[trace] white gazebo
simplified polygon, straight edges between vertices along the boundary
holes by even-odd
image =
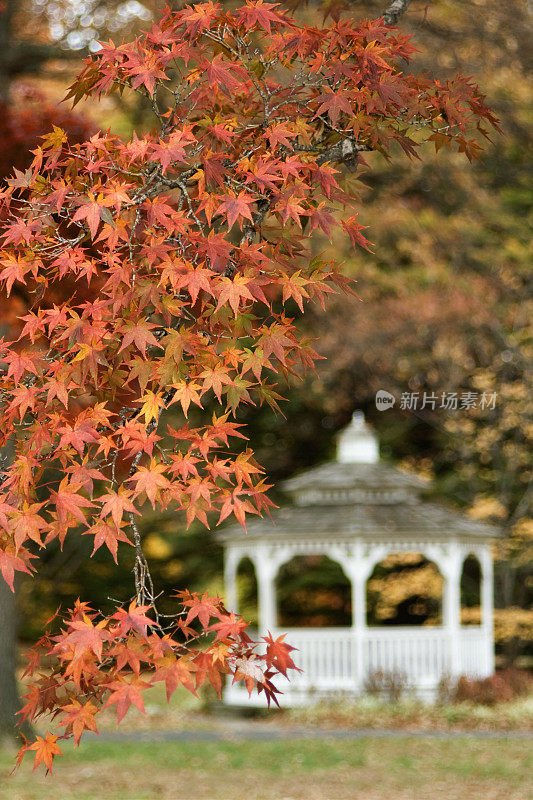
[[[247,535],[237,526],[228,527],[219,534],[225,549],[225,579],[227,608],[237,610],[237,570],[242,559],[249,558],[254,566],[257,580],[260,633],[287,634],[286,641],[299,650],[292,655],[302,671],[279,683],[285,705],[295,705],[331,692],[360,693],[368,676],[376,672],[401,673],[416,692],[431,699],[442,677],[486,677],[494,672],[493,613],[493,571],[491,543],[498,530],[420,498],[428,482],[380,462],[378,441],[360,411],[355,413],[351,424],[338,435],[337,460],[303,472],[282,484],[292,501],[266,518],[249,521]],[[366,584],[375,566],[390,553],[419,553],[436,565],[443,577],[442,626],[368,627],[366,609]],[[276,577],[280,568],[297,555],[326,555],[340,564],[352,587],[352,627],[322,628],[279,628],[276,601]],[[461,626],[461,578],[464,560],[471,555],[478,560],[481,574],[481,624]],[[246,690],[238,684],[226,688],[225,703],[243,705],[250,703]]]

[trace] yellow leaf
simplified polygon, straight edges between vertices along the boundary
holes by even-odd
[[[42,137],[43,138],[43,142],[42,149],[58,149],[67,141],[67,137],[64,131],[60,128],[54,125],[53,128],[53,132],[50,133]]]
[[[164,402],[161,396],[152,392],[149,389],[146,394],[141,399],[143,400],[143,404],[139,413],[144,416],[145,421],[147,424],[153,420],[158,418],[160,410],[164,407]]]

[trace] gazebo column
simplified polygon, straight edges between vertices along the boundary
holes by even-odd
[[[352,578],[352,626],[355,630],[364,632],[366,629],[366,590],[367,574],[366,570],[358,570]]]
[[[445,576],[445,584],[443,608],[443,624],[449,636],[450,659],[449,666],[450,675],[455,678],[462,673],[460,637],[461,631],[460,617],[461,607],[460,584],[463,555],[457,543],[451,543],[448,557],[438,565],[441,569]]]
[[[275,591],[275,577],[277,572],[278,566],[277,562],[271,560],[266,552],[259,548],[254,558],[258,586],[259,624],[260,631],[264,634],[274,629],[277,624],[276,600]]]
[[[238,602],[236,576],[239,560],[239,555],[233,549],[229,548],[225,550],[224,569],[225,596],[227,609],[231,612],[238,612]]]
[[[365,658],[366,630],[367,626],[366,621],[366,589],[367,573],[366,566],[363,562],[352,574],[352,624],[354,636],[355,652],[355,679],[358,690],[362,690],[365,678]]]
[[[491,676],[494,672],[495,665],[494,652],[494,606],[493,561],[490,545],[485,545],[480,554],[480,560],[482,573],[481,596],[481,623],[485,638],[485,658],[484,671],[486,676]]]
[[[373,565],[367,556],[363,555],[361,544],[357,542],[353,549],[353,554],[349,562],[345,565],[345,569],[351,580],[352,592],[352,629],[354,674],[353,675],[356,686],[359,691],[363,688],[365,677],[365,660],[364,655],[367,636],[366,591],[366,584]]]

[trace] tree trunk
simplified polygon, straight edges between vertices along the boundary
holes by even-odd
[[[0,575],[0,740],[8,738],[16,738],[19,730],[16,726],[17,717],[16,713],[21,706],[16,677],[16,628],[15,595]]]
[[[0,100],[5,103],[8,103],[10,90],[11,78],[9,71],[8,64],[10,47],[12,42],[11,31],[12,22],[15,6],[13,0],[8,0],[3,5],[3,10],[0,11]]]
[[[20,20],[15,25],[15,17],[17,9],[20,5],[20,0],[0,0],[0,101],[5,104],[9,104],[11,84],[18,76],[30,74],[38,74],[42,69],[45,63],[53,59],[78,59],[89,55],[88,50],[78,51],[69,51],[54,43],[43,43],[25,40],[18,40],[17,29],[20,25]]]

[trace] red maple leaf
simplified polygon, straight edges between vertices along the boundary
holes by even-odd
[[[101,480],[105,481],[105,475],[99,470],[88,466],[87,458],[82,464],[75,464],[64,471],[70,475],[72,483],[79,485],[92,496],[94,488],[93,480]]]
[[[225,385],[231,385],[233,382],[227,373],[227,371],[223,365],[219,365],[215,368],[211,368],[209,367],[202,371],[198,377],[203,380],[202,388],[204,392],[212,389],[219,402],[221,402],[221,393]]]
[[[141,513],[136,508],[131,499],[131,492],[127,491],[124,487],[119,487],[118,493],[110,491],[100,496],[99,502],[102,502],[101,518],[111,515],[116,527],[119,528],[123,517],[124,511],[130,512],[138,515]]]
[[[226,645],[221,644],[216,647],[222,649],[222,653],[213,652],[212,649],[208,652],[202,652],[197,655],[194,660],[195,667],[197,668],[196,679],[196,687],[202,686],[207,677],[220,699],[222,688],[222,674],[228,674],[230,670],[227,664],[227,657],[228,649]]]
[[[29,574],[31,571],[27,563],[20,557],[21,553],[19,549],[19,556],[6,550],[2,549],[0,551],[0,571],[4,579],[13,592],[14,590],[14,575],[15,571],[23,572]],[[27,557],[34,558],[37,556],[28,554]]]
[[[47,732],[45,737],[37,736],[35,742],[24,750],[34,751],[36,752],[34,765],[34,770],[43,761],[48,771],[52,773],[52,763],[55,755],[62,755],[62,752],[57,744],[58,736]]]
[[[168,479],[164,474],[166,470],[166,466],[161,463],[157,463],[153,459],[149,467],[140,466],[130,479],[135,485],[135,491],[137,495],[145,492],[153,507],[155,508],[156,497],[161,489],[169,487],[170,483]]]
[[[75,448],[81,456],[87,443],[94,443],[98,441],[98,434],[94,426],[91,422],[81,420],[73,426],[69,425],[61,426],[57,428],[57,432],[62,434],[57,449],[62,450],[70,445]]]
[[[187,382],[184,381],[173,385],[174,393],[172,399],[168,405],[178,402],[182,405],[183,412],[186,417],[188,416],[188,412],[191,402],[201,407],[201,396],[198,392],[202,389],[199,384],[193,381]]]
[[[140,322],[128,322],[121,331],[124,335],[119,351],[120,352],[130,344],[134,343],[145,359],[146,357],[146,346],[151,345],[160,346],[157,340],[151,331],[158,326],[147,322],[142,321]]]
[[[94,535],[94,546],[91,555],[93,555],[101,546],[105,544],[112,555],[115,562],[117,564],[118,546],[119,541],[132,545],[132,543],[126,533],[116,526],[102,520],[100,520],[92,527],[82,532],[85,535]]]
[[[364,237],[360,231],[366,228],[357,222],[356,214],[347,220],[343,221],[342,225],[344,229],[348,234],[354,246],[357,244],[367,250],[371,251],[371,242]]]
[[[81,619],[73,620],[68,623],[69,633],[62,635],[51,652],[63,652],[70,647],[74,648],[74,659],[82,658],[88,652],[93,652],[100,661],[102,657],[102,651],[104,642],[112,641],[113,637],[105,627],[108,621],[102,620],[95,625],[85,613]]]
[[[319,227],[320,227],[331,241],[331,229],[332,225],[336,225],[336,221],[332,213],[333,209],[327,206],[322,202],[313,210],[310,216],[310,221],[311,231]]]
[[[85,220],[88,224],[92,239],[95,239],[101,220],[101,214],[103,207],[102,203],[95,199],[93,195],[90,195],[88,200],[82,202],[80,206],[73,216],[71,221],[76,222]]]
[[[204,61],[202,65],[211,86],[218,86],[228,97],[233,92],[239,90],[243,84],[243,80],[247,79],[247,73],[244,68],[224,58],[222,54],[217,54],[212,59]]]
[[[262,639],[267,643],[266,658],[267,667],[274,667],[285,676],[287,676],[287,669],[298,670],[291,657],[290,653],[296,649],[283,641],[286,634],[281,635],[274,640],[270,633]]]
[[[246,0],[246,6],[239,8],[236,14],[237,19],[244,24],[245,28],[248,30],[257,25],[270,33],[272,23],[284,23],[285,19],[284,15],[272,10],[279,7],[279,3],[267,3],[260,0]]]
[[[273,354],[283,363],[285,362],[285,349],[294,346],[294,342],[286,335],[289,332],[287,328],[275,322],[267,329],[260,338],[259,343],[262,347],[266,358]]]
[[[135,600],[130,603],[128,610],[120,609],[110,618],[118,620],[117,630],[119,636],[123,636],[131,630],[135,631],[143,636],[147,636],[147,626],[158,627],[158,623],[146,616],[145,612],[152,608],[149,606],[138,606]]]
[[[326,111],[333,125],[336,126],[339,118],[340,112],[343,111],[349,115],[353,115],[351,103],[348,96],[339,91],[334,91],[328,88],[325,93],[320,95],[316,98],[321,104],[315,113],[315,117]]]
[[[158,53],[148,53],[145,57],[141,59],[134,57],[138,63],[134,63],[133,58],[131,61],[134,65],[129,67],[128,71],[130,75],[136,76],[132,82],[132,88],[137,88],[143,84],[151,97],[154,92],[155,83],[158,78],[166,79],[167,75],[161,68],[162,64]]]
[[[244,632],[247,626],[247,623],[233,612],[228,615],[219,615],[219,619],[220,621],[209,626],[209,630],[218,632],[214,641],[217,642],[229,638],[239,638]]]
[[[265,674],[259,663],[253,655],[251,658],[240,658],[235,661],[235,669],[233,683],[239,680],[243,679],[250,696],[253,689],[257,683],[264,683],[265,679]]]
[[[221,601],[219,597],[210,597],[206,591],[202,596],[197,594],[193,595],[188,599],[183,599],[182,602],[184,606],[189,608],[187,616],[185,620],[185,625],[189,625],[195,618],[198,618],[203,628],[207,630],[211,617],[220,618]],[[178,596],[182,596],[180,593]]]
[[[196,695],[195,682],[192,674],[196,669],[195,665],[186,659],[177,657],[168,653],[158,664],[154,677],[154,681],[165,680],[167,701],[169,701],[178,686],[182,685]]]
[[[245,519],[246,513],[257,514],[257,509],[247,500],[241,500],[239,496],[241,490],[235,489],[225,500],[222,506],[218,522],[219,524],[232,513],[233,513],[245,531],[246,527]]]
[[[27,352],[23,351],[18,352],[14,351],[7,354],[3,359],[8,366],[6,377],[8,380],[11,376],[16,384],[19,382],[24,372],[29,372],[34,375],[38,375],[38,370],[35,361],[35,357],[31,357]]]
[[[237,197],[234,193],[222,196],[222,202],[218,207],[217,214],[222,214],[226,216],[229,228],[233,227],[238,218],[242,227],[242,219],[247,219],[253,222],[253,219],[250,207],[256,202],[255,198],[243,191],[241,191]]]
[[[283,182],[283,177],[271,171],[277,167],[280,159],[264,160],[261,156],[255,165],[252,169],[246,171],[246,178],[245,183],[248,184],[252,182],[256,184],[262,192],[265,189],[277,190],[277,183]]]
[[[218,297],[217,310],[227,302],[229,303],[236,317],[237,316],[241,302],[245,300],[253,301],[253,296],[248,287],[249,279],[243,276],[238,275],[231,279],[223,277],[220,284],[220,291]]]
[[[129,681],[123,680],[118,680],[105,684],[105,687],[111,690],[112,692],[103,708],[104,709],[116,704],[117,708],[117,721],[119,724],[132,704],[138,708],[143,713],[145,713],[144,702],[142,695],[143,690],[149,688],[152,684],[135,677]]]
[[[179,20],[184,23],[188,34],[192,40],[199,32],[210,28],[213,20],[218,16],[219,10],[219,5],[208,0],[208,2],[198,3],[191,7],[186,7],[183,11],[179,12]]]
[[[199,267],[196,267],[180,273],[180,278],[176,281],[175,288],[186,288],[190,295],[192,304],[195,304],[198,298],[198,295],[201,290],[205,291],[212,296],[213,292],[212,282],[213,276],[213,271]]]
[[[6,282],[6,293],[9,298],[14,281],[26,283],[25,278],[26,273],[31,272],[35,275],[38,269],[38,262],[34,262],[33,266],[24,259],[19,257],[8,256],[0,260],[0,265],[2,269],[0,272],[0,280]]]
[[[85,515],[81,508],[92,508],[95,504],[86,498],[79,494],[79,485],[74,484],[70,484],[68,478],[64,478],[61,482],[57,492],[53,491],[50,494],[50,503],[55,506],[59,522],[63,524],[67,522],[70,517],[81,523],[85,522]]]
[[[233,246],[230,242],[226,240],[223,234],[218,234],[211,230],[208,237],[202,239],[201,244],[205,249],[205,253],[210,261],[212,269],[218,271],[225,269],[229,261]]]
[[[11,529],[17,551],[24,542],[28,539],[34,540],[37,544],[42,545],[41,536],[41,532],[48,529],[48,524],[39,512],[44,504],[42,503],[30,504],[24,503],[21,511],[14,514],[11,523]]]
[[[230,144],[235,135],[231,128],[226,127],[224,123],[216,123],[216,124],[209,126],[208,130],[218,139],[222,141],[226,144]]]
[[[295,301],[303,313],[303,300],[310,298],[305,288],[309,282],[301,276],[301,275],[299,270],[291,275],[284,278],[283,281],[283,301],[286,302],[291,296]]]
[[[298,136],[298,133],[294,131],[284,123],[282,122],[268,127],[263,136],[264,139],[268,139],[270,147],[275,150],[278,144],[280,144],[292,150],[292,145],[289,139]]]
[[[61,723],[61,727],[67,727],[71,726],[75,745],[78,746],[82,735],[85,730],[89,730],[98,733],[96,722],[94,717],[98,710],[97,706],[89,701],[83,705],[79,700],[73,699],[72,703],[63,706],[62,709],[66,714]]]

